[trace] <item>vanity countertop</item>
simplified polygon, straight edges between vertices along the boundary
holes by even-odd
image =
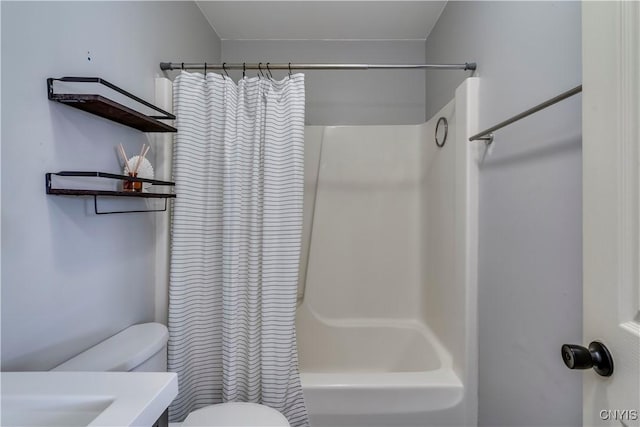
[[[156,372],[73,372],[49,371],[47,372],[0,372],[0,425],[15,426],[65,426],[69,427],[84,426],[152,426],[178,394],[178,382],[176,373]]]

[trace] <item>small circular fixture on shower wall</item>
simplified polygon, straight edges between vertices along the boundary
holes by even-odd
[[[448,120],[444,117],[438,118],[438,121],[435,130],[435,142],[438,147],[443,147],[446,141],[448,134]],[[443,125],[441,130],[441,124]]]
[[[436,145],[441,148],[444,147],[444,143],[447,142],[447,136],[449,133],[449,123],[446,118],[440,117],[436,126],[435,138],[436,140]]]

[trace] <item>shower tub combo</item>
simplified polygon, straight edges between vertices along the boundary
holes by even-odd
[[[407,126],[308,126],[305,137],[305,222],[297,326],[300,372],[307,407],[313,427],[382,426],[476,425],[477,415],[477,291],[477,158],[484,144],[468,142],[468,138],[477,128],[478,78],[467,78],[456,91],[455,98],[427,123]],[[441,148],[435,144],[436,125],[439,140],[443,141],[447,122],[446,141]]]
[[[477,161],[484,144],[468,142],[467,138],[477,130],[478,78],[467,78],[456,91],[455,98],[428,122],[417,125],[387,126],[307,126],[305,133],[305,194],[303,244],[301,260],[298,314],[296,324],[302,386],[312,427],[407,427],[476,425],[477,417],[477,293]],[[169,238],[166,217],[158,217],[156,263],[158,320],[166,322],[166,292]],[[155,165],[161,176],[171,176],[171,145],[160,137],[156,143]],[[172,108],[172,85],[169,79],[158,78],[155,85],[160,108]],[[437,148],[433,138],[440,120],[439,141],[444,138],[443,116],[448,123],[445,145]]]

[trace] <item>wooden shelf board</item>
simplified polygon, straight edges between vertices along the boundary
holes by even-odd
[[[177,129],[154,118],[141,113],[100,95],[90,94],[52,94],[50,99],[67,105],[102,117],[139,130],[145,132],[177,132]]]
[[[144,192],[122,191],[96,190],[70,189],[48,189],[46,194],[55,195],[82,196],[101,196],[124,197],[151,198],[175,198],[176,194],[164,193],[152,193]]]

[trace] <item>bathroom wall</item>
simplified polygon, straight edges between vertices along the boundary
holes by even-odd
[[[45,195],[44,174],[49,171],[76,170],[117,172],[120,167],[113,147],[121,141],[129,153],[137,152],[149,137],[141,132],[78,110],[47,100],[45,78],[50,77],[75,76],[99,76],[145,99],[154,101],[154,77],[160,74],[158,62],[172,60],[219,62],[221,42],[193,2],[2,2],[1,6],[2,32],[2,290],[2,370],[30,370],[49,369],[80,351],[134,323],[154,320],[154,219],[158,214],[128,214],[95,216],[91,199]],[[141,207],[133,201],[117,207]]]
[[[325,71],[305,71],[306,97],[306,125],[371,125],[416,124],[424,122],[425,111],[424,88],[424,72],[417,70]],[[424,41],[418,40],[347,40],[222,40],[222,59],[227,62],[334,63],[422,63],[424,59]],[[274,77],[281,78],[288,72],[274,71]],[[241,77],[242,71],[229,73],[235,79]],[[255,71],[250,71],[249,75],[255,75]]]
[[[538,426],[581,425],[581,374],[564,368],[559,349],[563,343],[582,343],[581,138],[581,99],[579,95],[497,132],[493,146],[485,153],[480,172],[479,331],[479,426]],[[581,83],[581,7],[579,2],[472,2],[449,2],[426,43],[426,62],[478,61],[477,75],[481,78],[479,128],[486,128]],[[426,118],[430,117],[447,102],[464,76],[456,73],[428,71],[426,75]]]

